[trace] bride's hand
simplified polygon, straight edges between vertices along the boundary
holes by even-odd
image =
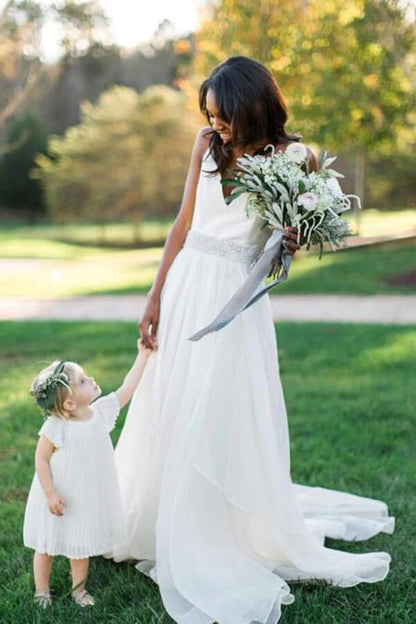
[[[160,304],[159,299],[150,298],[147,305],[143,316],[139,324],[139,327],[141,339],[145,347],[153,350],[157,350],[157,339],[156,339],[159,320]]]
[[[300,247],[297,241],[298,234],[298,230],[296,227],[288,226],[284,228],[285,234],[283,240],[284,246],[287,251],[292,257]]]

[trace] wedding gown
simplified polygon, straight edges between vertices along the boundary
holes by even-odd
[[[285,404],[279,377],[276,342],[269,299],[265,297],[216,334],[207,335],[198,342],[188,341],[190,336],[210,322],[242,283],[267,236],[258,218],[246,216],[244,195],[226,206],[219,175],[206,173],[216,168],[210,155],[205,155],[199,182],[192,225],[184,246],[169,269],[162,294],[157,353],[151,357],[131,405],[115,452],[128,538],[111,553],[116,562],[130,558],[142,560],[137,567],[158,582],[165,609],[178,624],[275,624],[281,615],[281,605],[294,602],[287,580],[323,579],[341,587],[383,580],[388,572],[390,556],[383,552],[351,554],[323,547],[324,537],[364,540],[381,531],[392,533],[393,523],[383,502],[324,489],[293,485],[290,476],[289,442]]]

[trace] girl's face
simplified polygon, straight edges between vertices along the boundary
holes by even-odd
[[[208,89],[206,97],[206,110],[208,115],[209,121],[214,131],[217,132],[224,143],[229,143],[232,139],[232,132],[231,125],[222,119],[216,105],[215,95],[212,89]]]
[[[86,375],[81,366],[77,366],[74,378],[71,382],[71,391],[72,389],[71,399],[79,406],[88,405],[101,395],[101,389],[95,381],[95,379]]]

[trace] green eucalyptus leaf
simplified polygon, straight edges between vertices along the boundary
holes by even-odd
[[[227,179],[229,178],[222,178],[221,181],[222,186],[227,187],[233,187],[241,184],[241,181],[237,179],[238,180]]]

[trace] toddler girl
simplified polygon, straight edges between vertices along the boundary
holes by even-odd
[[[94,598],[86,591],[89,557],[106,553],[123,538],[123,519],[112,445],[109,433],[114,427],[120,408],[128,403],[140,381],[147,359],[152,351],[139,342],[139,354],[121,386],[114,392],[100,398],[101,390],[93,377],[89,377],[78,364],[71,362],[55,362],[39,373],[33,382],[31,391],[38,405],[48,417],[40,430],[35,457],[35,474],[27,501],[24,523],[24,544],[35,550],[34,558],[35,602],[44,607],[50,606],[49,579],[54,555],[63,555],[70,559],[73,600],[82,607],[94,605]]]

